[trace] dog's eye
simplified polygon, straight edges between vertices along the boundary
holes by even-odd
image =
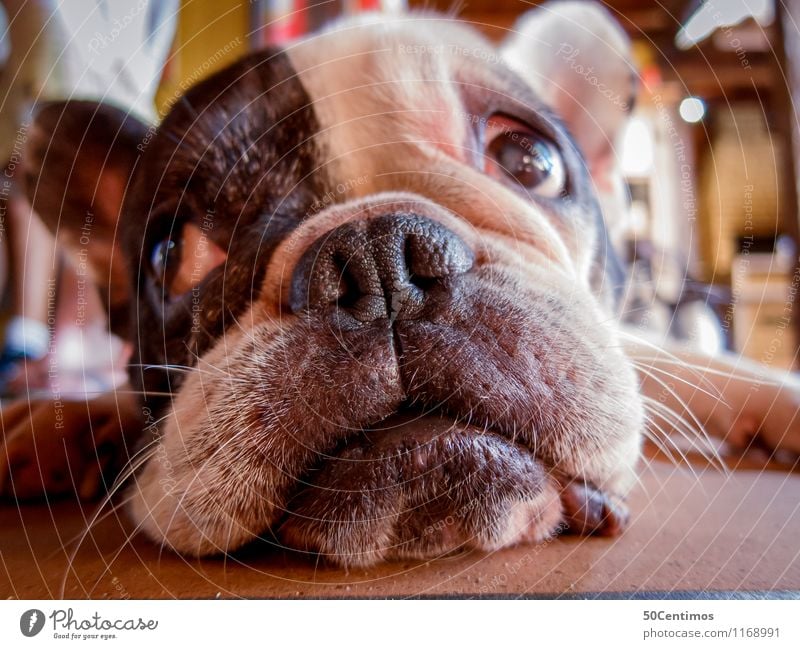
[[[564,194],[566,185],[566,173],[564,161],[555,144],[518,121],[502,116],[495,116],[488,120],[484,133],[485,151],[485,171],[490,175],[509,178],[527,190],[543,197],[554,198]]]
[[[153,273],[170,298],[177,298],[199,285],[208,273],[226,260],[226,254],[201,228],[190,222],[181,225],[180,231],[157,242],[151,251],[150,264]]]
[[[181,240],[171,236],[160,240],[153,248],[151,253],[150,262],[153,273],[162,285],[167,286],[171,284],[172,276],[180,261],[181,253]]]

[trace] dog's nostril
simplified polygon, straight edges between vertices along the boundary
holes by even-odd
[[[441,280],[437,278],[426,277],[410,273],[409,276],[409,282],[418,288],[424,291],[428,291],[438,284]]]
[[[336,293],[336,303],[340,306],[353,306],[362,296],[358,281],[352,274],[345,264],[340,271]]]
[[[473,253],[458,236],[437,222],[415,214],[390,214],[363,221],[349,222],[324,235],[305,252],[293,273],[289,307],[295,312],[325,309],[343,310],[360,322],[369,322],[383,318],[393,319],[415,317],[423,306],[426,293],[454,276],[465,273],[473,267]]]
[[[454,273],[443,264],[444,254],[441,261],[432,260],[430,255],[420,243],[418,234],[406,238],[403,248],[404,258],[404,264],[407,274],[407,278],[409,283],[424,291],[430,290],[444,279]]]

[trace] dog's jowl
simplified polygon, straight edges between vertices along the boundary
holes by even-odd
[[[32,195],[40,213],[60,215],[61,228],[71,228],[88,208],[97,215],[99,234],[93,269],[111,307],[112,327],[134,343],[130,379],[160,418],[148,431],[128,493],[133,522],[154,540],[187,555],[229,552],[260,536],[344,564],[367,564],[386,558],[436,556],[462,548],[490,550],[521,542],[537,542],[566,529],[581,533],[617,533],[627,521],[624,497],[634,478],[644,417],[635,372],[620,348],[614,305],[620,280],[581,143],[568,135],[557,105],[548,104],[478,34],[454,21],[422,16],[350,22],[282,50],[255,53],[190,89],[155,130],[112,107],[73,101],[41,109],[30,148],[30,185],[44,180],[52,190]],[[67,196],[74,215],[46,203]]]

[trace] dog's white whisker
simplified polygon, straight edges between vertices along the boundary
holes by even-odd
[[[696,416],[693,411],[683,398],[681,398],[674,388],[671,388],[665,381],[649,370],[640,366],[636,368],[648,377],[660,385],[666,392],[672,396],[675,400],[689,415],[699,431],[704,431],[705,427]]]
[[[86,525],[73,551],[69,556],[60,588],[60,596],[65,598],[66,584],[72,570],[79,551],[94,526],[98,521],[102,512],[112,500],[122,486],[133,473],[150,459],[155,448],[154,441],[146,445],[131,458],[128,469],[123,471],[115,480],[108,492],[96,509],[90,520]]]
[[[689,370],[700,380],[704,380],[704,372],[702,367],[695,369],[695,365],[680,358],[663,346],[660,346],[650,341],[645,337],[636,335],[626,327],[620,327],[618,334],[622,337],[652,350],[657,356],[658,361],[661,362],[663,356],[667,358],[666,359]],[[629,357],[633,356],[637,357],[639,361],[645,360],[653,360],[653,357],[643,357],[634,352],[629,352]]]
[[[714,394],[694,384],[690,381],[676,374],[662,368],[658,367],[653,364],[645,364],[640,361],[632,361],[635,367],[639,370],[646,373],[649,377],[655,380],[653,372],[657,372],[670,378],[689,386],[693,389],[719,401],[722,405],[729,406],[724,401],[720,392]]]
[[[713,385],[706,375],[714,376],[718,376],[732,380],[741,380],[740,374],[733,370],[729,371],[719,370],[712,367],[699,364],[680,359],[675,360],[668,358],[658,360],[659,364],[674,365],[689,369],[695,370],[699,379],[704,379]],[[748,383],[757,386],[777,385],[781,383],[776,377],[768,378],[758,378],[754,377],[748,379]],[[652,361],[652,357],[638,357],[632,354],[631,358],[635,360],[648,361]]]
[[[728,469],[718,450],[708,436],[688,426],[688,422],[672,411],[656,401],[646,403],[646,407],[650,412],[648,423],[655,425],[654,417],[661,419],[689,443],[690,447],[698,453],[712,465],[727,475]],[[659,430],[665,437],[670,437],[669,433],[659,426]],[[674,444],[677,449],[677,444],[670,438],[670,443]]]
[[[638,369],[660,384],[669,393],[675,398],[678,403],[690,416],[694,424],[693,426],[681,415],[673,408],[671,408],[659,400],[643,395],[644,402],[653,406],[661,408],[662,412],[667,412],[678,421],[683,423],[684,430],[678,429],[684,436],[689,432],[693,432],[703,438],[706,444],[710,448],[714,448],[714,444],[705,426],[699,420],[692,409],[683,401],[678,396],[675,390],[644,368],[637,365]],[[721,457],[718,457],[719,463],[724,472],[727,469]]]
[[[101,516],[103,511],[129,479],[152,458],[157,450],[157,445],[160,440],[156,437],[145,444],[129,458],[126,464],[120,471],[107,493],[97,507],[91,519],[86,525],[83,532],[79,535],[79,539],[72,553],[69,557],[61,585],[61,596],[64,596],[67,580],[79,551],[92,529],[99,521],[104,519],[105,515]],[[150,428],[156,428],[162,421],[175,414],[173,410],[150,424]],[[127,504],[132,499],[128,497],[123,502]],[[116,505],[111,511],[116,511]]]
[[[651,420],[649,423],[653,428],[649,428],[645,430],[644,435],[659,448],[666,457],[677,467],[684,467],[688,469],[696,480],[700,479],[691,463],[680,447],[675,442],[660,426]],[[667,449],[667,443],[680,457],[680,461]],[[655,433],[660,433],[660,436]]]
[[[674,409],[654,398],[644,395],[643,400],[646,407],[652,409],[657,409],[657,414],[665,418],[669,418],[670,425],[676,426],[680,425],[680,432],[696,437],[702,440],[708,448],[716,448],[711,437],[705,429],[694,426]]]

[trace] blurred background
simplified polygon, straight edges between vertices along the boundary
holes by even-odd
[[[625,319],[642,330],[668,336],[711,354],[727,348],[776,368],[796,368],[800,322],[795,316],[799,280],[797,247],[800,135],[793,99],[800,100],[800,2],[764,0],[604,0],[603,4],[629,36],[638,73],[638,91],[632,115],[617,145],[615,162],[625,177],[627,224],[615,242],[626,262],[632,282],[625,299]],[[47,382],[47,355],[60,354],[60,370],[82,356],[81,382],[86,387],[86,326],[103,330],[102,297],[86,295],[79,263],[63,259],[55,242],[30,219],[13,176],[30,104],[37,98],[80,91],[126,102],[126,93],[136,97],[138,111],[156,120],[187,87],[255,48],[284,43],[316,29],[339,16],[374,10],[397,12],[410,8],[448,12],[474,25],[494,42],[504,38],[520,15],[538,3],[518,0],[328,0],[192,0],[77,3],[85,8],[76,15],[76,3],[5,1],[0,19],[2,79],[0,101],[5,179],[0,186],[0,274],[4,291],[5,343],[2,360],[5,392],[21,389],[19,367],[24,363],[26,388]],[[112,63],[124,59],[144,41],[154,44],[132,79],[126,79]],[[107,345],[96,360],[98,390],[109,380],[101,372],[109,356],[125,355],[120,342]],[[64,57],[77,33],[82,33],[81,48]],[[83,300],[81,334],[76,334],[76,306]],[[97,74],[93,83],[84,72],[90,68]]]

